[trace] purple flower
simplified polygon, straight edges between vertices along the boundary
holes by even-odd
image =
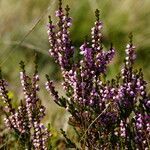
[[[146,91],[146,83],[144,80],[141,68],[139,71],[133,69],[134,62],[136,58],[135,51],[135,47],[132,42],[132,35],[130,35],[130,41],[125,50],[126,56],[124,65],[119,74],[113,80],[108,80],[107,75],[107,67],[112,60],[115,54],[115,50],[111,44],[109,51],[104,51],[102,40],[102,29],[103,25],[99,18],[99,10],[95,11],[96,20],[94,25],[91,29],[91,41],[85,40],[81,46],[78,55],[79,57],[77,62],[74,56],[75,50],[71,43],[71,41],[68,29],[72,23],[68,16],[69,14],[69,7],[66,8],[66,14],[65,14],[61,4],[56,16],[60,19],[56,25],[52,25],[52,21],[50,21],[51,26],[49,28],[49,35],[51,50],[51,56],[53,56],[56,62],[58,62],[61,68],[63,79],[63,89],[65,90],[66,98],[60,98],[53,84],[47,76],[48,81],[46,84],[46,89],[50,92],[53,97],[55,102],[59,105],[66,108],[71,114],[69,121],[69,123],[75,127],[79,135],[83,135],[80,141],[82,147],[89,149],[133,149],[140,148],[142,149],[147,148],[147,142],[149,133],[144,134],[144,128],[146,132],[149,131],[149,123],[143,123],[143,117],[133,120],[133,117],[137,116],[137,110],[140,110],[141,115],[149,115],[149,96]],[[58,30],[53,30],[53,26],[57,26]],[[140,142],[144,143],[141,148]],[[142,134],[138,133],[141,129]]]

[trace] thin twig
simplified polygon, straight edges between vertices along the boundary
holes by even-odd
[[[111,102],[110,101],[107,105],[107,107],[101,112],[102,113],[98,115],[92,122],[88,127],[82,136],[79,142],[80,144],[81,141],[85,136],[88,131],[91,127],[97,120],[103,113],[105,113],[109,106],[110,106]]]

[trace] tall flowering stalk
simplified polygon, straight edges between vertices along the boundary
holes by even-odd
[[[30,77],[26,74],[24,62],[21,61],[20,64],[21,69],[20,76],[21,83],[23,90],[24,95],[24,99],[20,101],[20,105],[17,109],[12,107],[12,101],[9,97],[8,93],[7,86],[8,85],[5,79],[3,78],[1,72],[0,75],[0,91],[4,104],[4,111],[6,115],[6,118],[4,118],[5,123],[8,128],[17,135],[18,139],[19,140],[22,147],[22,149],[26,149],[30,150],[32,149],[39,150],[39,149],[43,150],[47,150],[48,148],[47,142],[49,137],[50,137],[50,133],[46,127],[41,123],[41,121],[45,115],[45,107],[41,104],[41,100],[38,97],[37,92],[39,91],[39,87],[38,83],[39,79],[37,68],[37,62],[35,62],[35,71],[32,78]]]
[[[111,45],[109,51],[104,51],[102,43],[102,32],[101,32],[103,25],[99,18],[99,10],[95,11],[96,19],[94,26],[91,30],[91,41],[84,40],[86,41],[80,46],[80,60],[76,63],[74,59],[75,48],[72,44],[69,33],[69,29],[71,25],[72,20],[69,16],[69,6],[63,9],[61,0],[59,0],[59,8],[56,12],[56,17],[58,17],[58,22],[55,26],[49,16],[48,35],[51,48],[50,47],[49,53],[61,67],[63,82],[62,84],[66,94],[66,98],[59,97],[58,93],[55,89],[53,83],[47,75],[46,89],[50,92],[57,104],[67,109],[71,113],[71,117],[69,119],[69,123],[75,127],[79,137],[79,142],[82,149],[121,149],[142,149],[148,150],[150,147],[150,116],[149,112],[150,104],[150,98],[146,92],[146,83],[143,78],[142,70],[134,70],[133,65],[136,57],[135,52],[135,47],[132,42],[132,35],[130,35],[130,42],[125,49],[126,55],[124,66],[118,76],[111,80],[107,80],[107,66],[111,61],[115,53],[113,46]]]

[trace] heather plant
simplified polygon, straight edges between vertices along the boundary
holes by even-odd
[[[55,103],[60,106],[66,109],[70,114],[68,123],[74,128],[76,134],[76,138],[69,138],[66,132],[61,129],[61,132],[66,141],[66,148],[97,150],[110,149],[148,150],[150,146],[150,97],[146,89],[146,83],[141,69],[134,69],[134,63],[136,58],[135,47],[133,44],[132,34],[129,35],[129,44],[127,44],[125,51],[126,55],[123,66],[118,74],[112,79],[108,79],[108,66],[111,62],[114,56],[116,51],[111,43],[108,51],[104,49],[102,32],[103,24],[100,20],[100,13],[98,9],[95,12],[96,20],[93,27],[91,29],[91,35],[90,39],[86,38],[79,50],[76,49],[70,37],[70,28],[72,24],[72,19],[69,15],[69,11],[70,9],[68,5],[63,9],[61,0],[59,0],[59,8],[56,12],[56,17],[58,17],[58,21],[55,25],[52,21],[51,17],[49,17],[48,31],[48,36],[50,44],[50,48],[49,53],[60,66],[63,79],[62,85],[64,90],[65,95],[61,97],[55,87],[53,82],[50,77],[46,75],[47,80],[46,85],[46,89],[53,97]],[[39,150],[53,149],[50,142],[51,136],[50,130],[41,122],[45,115],[45,108],[38,96],[38,92],[40,89],[38,83],[39,79],[37,67],[37,58],[35,61],[35,70],[32,77],[28,76],[25,69],[25,65],[23,61],[20,62],[20,69],[21,67],[20,78],[24,96],[17,108],[13,106],[12,100],[7,89],[8,84],[0,72],[0,92],[4,106],[2,109],[5,115],[4,121],[10,132],[14,134],[18,143],[19,141],[19,149],[32,149]]]
[[[49,47],[45,30],[45,22],[47,22],[47,18],[48,14],[52,14],[53,21],[55,19],[53,13],[57,6],[57,0],[31,0],[33,1],[27,0],[22,1],[10,0],[1,0],[0,9],[1,22],[0,35],[1,35],[0,42],[0,65],[3,69],[3,73],[8,80],[10,80],[12,86],[16,84],[15,82],[19,82],[18,77],[18,62],[23,59],[26,63],[28,71],[29,73],[32,65],[32,53],[35,49],[40,56],[39,67],[39,74],[42,81],[46,72],[58,82],[60,81],[60,72],[58,72],[58,65],[53,65],[55,64],[52,58],[49,58],[47,51]],[[143,68],[144,73],[144,77],[147,81],[150,78],[149,69],[149,51],[150,46],[149,45],[150,31],[148,27],[150,23],[150,10],[149,8],[150,4],[149,0],[140,1],[134,0],[119,1],[121,0],[109,1],[105,0],[74,0],[76,1],[65,0],[63,2],[65,6],[68,3],[71,7],[71,15],[74,19],[73,21],[73,25],[71,28],[71,34],[74,46],[79,47],[83,40],[85,35],[90,32],[90,27],[92,26],[94,18],[93,11],[98,7],[101,11],[101,19],[105,25],[105,27],[103,30],[104,35],[103,42],[106,47],[109,46],[109,39],[113,42],[117,51],[117,56],[114,60],[116,65],[112,65],[112,67],[109,71],[108,76],[112,77],[119,70],[117,66],[121,64],[122,59],[124,58],[123,51],[124,45],[127,40],[127,33],[131,31],[133,32],[135,37],[134,42],[136,45],[136,51],[138,58],[135,65],[139,67]],[[14,91],[19,90],[19,86],[13,86]],[[42,92],[41,96],[46,95]]]
[[[126,47],[125,51],[126,55],[123,66],[119,74],[114,78],[110,80],[107,79],[107,68],[113,57],[115,53],[112,43],[108,51],[103,49],[102,30],[103,24],[100,20],[99,15],[99,10],[95,11],[96,20],[94,25],[91,30],[91,41],[86,38],[79,51],[75,49],[70,38],[70,34],[69,30],[72,24],[72,20],[69,16],[69,6],[66,6],[65,10],[63,9],[61,0],[59,0],[59,8],[56,12],[56,17],[58,17],[58,21],[55,25],[52,21],[50,16],[49,18],[48,31],[49,42],[51,47],[49,51],[50,54],[60,66],[63,79],[62,85],[66,95],[65,97],[60,97],[48,75],[46,75],[47,79],[46,88],[53,97],[55,102],[60,106],[65,108],[71,115],[69,118],[69,122],[74,128],[78,136],[76,144],[71,144],[71,147],[82,149],[135,149],[139,149],[148,150],[150,147],[150,115],[149,111],[150,105],[150,98],[146,90],[146,82],[143,78],[142,69],[134,69],[134,62],[136,58],[135,49],[132,39],[132,33],[129,37],[130,40]]]
[[[34,73],[32,77],[29,77],[26,73],[25,69],[25,65],[23,61],[22,62],[21,60],[20,65],[21,70],[20,75],[21,84],[23,89],[24,99],[20,101],[20,106],[19,104],[18,108],[13,107],[12,103],[12,99],[9,96],[9,92],[7,89],[8,84],[6,80],[3,77],[1,71],[0,74],[0,94],[2,95],[2,99],[4,103],[3,111],[6,117],[4,118],[5,126],[9,128],[10,132],[14,134],[16,138],[16,140],[19,145],[18,149],[23,149],[32,150],[30,149],[40,150],[38,149],[44,150],[48,149],[48,142],[51,134],[50,133],[49,129],[43,125],[42,120],[45,115],[45,107],[41,104],[41,100],[38,97],[38,92],[40,89],[38,84],[39,78],[37,68],[37,63],[35,60],[35,69]]]

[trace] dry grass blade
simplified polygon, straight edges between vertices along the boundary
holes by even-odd
[[[14,50],[20,46],[25,40],[34,30],[36,27],[41,21],[43,17],[47,14],[51,7],[54,2],[55,4],[55,1],[57,0],[54,0],[53,3],[50,4],[49,5],[47,9],[45,9],[45,10],[37,20],[37,21],[33,26],[24,36],[18,44],[11,50],[7,56],[8,57],[6,57],[0,62],[0,66],[3,66],[4,64],[8,59],[14,51]]]
[[[99,114],[92,122],[85,131],[81,138],[79,142],[79,144],[82,140],[86,135],[86,134],[91,127],[97,120],[103,113],[105,113],[108,108],[111,104],[111,103],[112,102],[108,103],[106,108],[102,111],[103,112]]]
[[[11,43],[10,42],[5,42],[4,44],[6,44],[6,45],[15,45],[15,46],[18,46],[18,45],[22,47],[30,49],[30,50],[33,50],[36,51],[45,55],[48,55],[47,50],[44,50],[37,47],[34,45],[29,43],[26,43],[25,42],[20,44],[20,42],[19,41],[12,41]],[[20,44],[20,45],[19,45]]]

